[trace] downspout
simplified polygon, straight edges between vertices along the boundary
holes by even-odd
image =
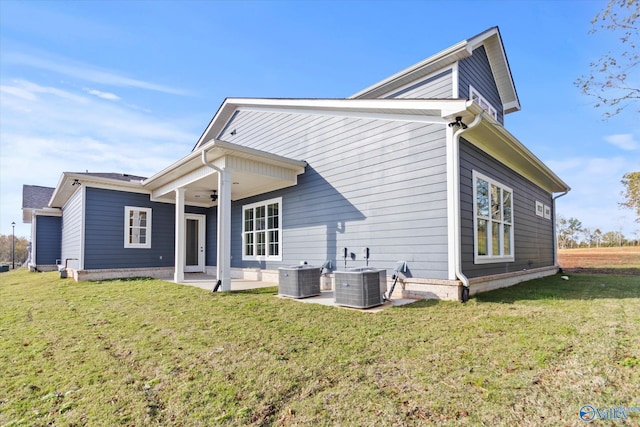
[[[201,160],[204,165],[216,171],[218,176],[218,188],[219,194],[217,220],[218,223],[217,232],[218,237],[216,270],[217,269],[216,275],[217,283],[214,289],[215,291],[221,286],[223,291],[231,291],[230,277],[226,277],[227,259],[228,255],[224,252],[229,251],[230,247],[224,243],[226,239],[224,234],[228,234],[228,230],[224,230],[224,212],[222,212],[222,205],[228,201],[222,199],[227,195],[227,185],[224,181],[225,170],[206,160],[206,150],[201,151]]]
[[[464,304],[469,298],[469,281],[462,271],[461,258],[461,230],[460,207],[460,177],[459,140],[460,136],[465,132],[477,126],[481,122],[484,111],[481,111],[470,124],[465,127],[461,127],[453,134],[452,170],[453,192],[454,190],[453,207],[454,261],[455,274],[456,278],[462,282],[463,286],[461,300]]]
[[[553,220],[552,228],[553,230],[554,252],[554,266],[558,267],[562,272],[562,269],[558,262],[558,243],[557,239],[556,220],[556,200],[561,197],[565,196],[570,190],[567,190],[563,192],[552,198]]]

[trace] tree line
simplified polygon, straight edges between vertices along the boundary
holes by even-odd
[[[567,219],[559,215],[556,222],[556,231],[558,246],[560,249],[592,247],[607,247],[636,246],[640,245],[640,230],[634,233],[635,238],[629,238],[620,231],[607,231],[605,232],[598,228],[583,227],[582,223],[577,219],[572,217]]]
[[[15,237],[15,252],[13,252],[12,235],[0,235],[0,264],[12,264],[12,255],[15,254],[15,262],[16,268],[24,263],[28,256],[29,240],[23,237]]]

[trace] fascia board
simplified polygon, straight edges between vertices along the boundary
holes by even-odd
[[[462,136],[509,167],[551,193],[569,191],[571,188],[515,137],[502,126],[490,117],[483,117],[481,124]],[[501,147],[497,146],[496,142],[505,144]]]
[[[134,192],[145,192],[140,181],[125,181],[93,176],[84,174],[64,172],[61,177],[53,193],[49,203],[49,208],[58,208],[64,206],[76,190],[71,188],[72,181],[77,179],[83,187],[92,187]]]

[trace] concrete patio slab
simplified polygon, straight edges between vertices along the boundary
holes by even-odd
[[[370,313],[377,313],[391,307],[407,305],[418,301],[417,299],[399,298],[388,301],[379,306],[364,309],[342,306],[335,303],[334,291],[322,291],[321,295],[304,298],[294,298],[278,295],[277,298],[289,299],[297,302],[318,304],[352,310]],[[217,282],[215,276],[207,275],[203,273],[186,273],[184,281],[179,284],[198,287],[205,290],[212,291]],[[278,287],[277,283],[266,282],[255,280],[231,279],[231,291],[238,291],[269,287]]]
[[[359,311],[370,313],[376,313],[394,306],[400,306],[410,304],[419,300],[413,299],[394,299],[379,306],[363,309],[344,306],[335,303],[334,291],[322,291],[321,295],[304,298],[292,298],[279,295],[280,298],[285,298],[304,303],[312,303]]]

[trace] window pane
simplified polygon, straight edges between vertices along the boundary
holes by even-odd
[[[512,196],[510,192],[505,190],[503,190],[503,202],[504,220],[507,224],[512,222]]]
[[[129,233],[129,243],[138,243],[139,236],[138,235],[138,229],[130,228]]]
[[[269,255],[274,256],[275,256],[279,255],[279,232],[276,230],[274,230],[269,232]]]
[[[477,179],[476,188],[477,199],[476,200],[476,212],[479,217],[489,218],[489,183],[481,179]]]
[[[506,257],[508,255],[512,255],[511,250],[511,226],[509,225],[504,225],[503,242],[503,253]]]
[[[253,231],[254,227],[254,213],[253,209],[246,209],[245,212],[244,227],[244,231],[248,232],[249,231]]]
[[[272,204],[268,205],[268,229],[271,229],[278,228],[279,218],[279,207],[277,203],[276,204]]]
[[[492,226],[492,255],[497,256],[501,255],[500,254],[501,247],[500,240],[501,236],[500,235],[500,224],[493,221]]]
[[[138,215],[138,225],[142,227],[146,227],[146,212],[139,212]]]
[[[267,255],[266,254],[266,237],[265,232],[257,232],[256,235],[256,241],[257,239],[256,248],[256,255],[261,256]]]
[[[502,217],[501,212],[500,188],[494,185],[491,185],[491,218],[495,220],[501,220]]]
[[[488,251],[487,228],[487,220],[478,219],[477,224],[478,229],[477,230],[477,243],[478,241],[477,254],[480,255],[488,255]]]
[[[246,233],[245,236],[245,255],[252,256],[254,255],[254,237],[253,233]]]
[[[256,230],[264,230],[266,225],[265,220],[265,206],[260,206],[255,208],[255,213],[256,219],[255,223],[256,227]]]

